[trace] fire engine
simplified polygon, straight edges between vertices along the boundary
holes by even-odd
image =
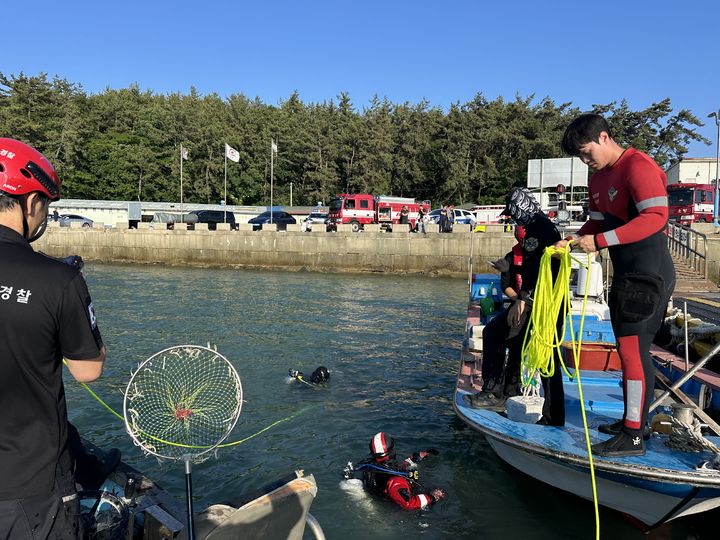
[[[681,183],[668,185],[667,189],[668,193],[669,219],[677,221],[683,224],[690,224],[694,222],[712,222],[714,209],[714,188],[712,184]]]
[[[392,229],[392,225],[400,223],[400,214],[403,206],[407,206],[409,213],[409,224],[413,229],[418,218],[420,207],[423,207],[427,214],[430,210],[430,201],[417,202],[412,198],[385,196],[374,196],[370,194],[339,194],[330,202],[329,209],[330,227],[335,227],[339,224],[350,224],[354,232],[359,231],[366,224],[380,224],[383,229]]]

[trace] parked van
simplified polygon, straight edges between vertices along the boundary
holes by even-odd
[[[192,215],[197,216],[197,223],[208,223],[208,230],[216,230],[218,223],[229,223],[232,229],[236,229],[236,223],[235,216],[232,211],[212,210],[194,210],[188,213],[188,217]]]

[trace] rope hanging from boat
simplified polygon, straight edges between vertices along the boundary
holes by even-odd
[[[554,358],[556,350],[563,370],[570,379],[576,378],[591,478],[596,530],[596,540],[600,540],[600,517],[595,472],[580,373],[581,347],[589,284],[586,279],[578,338],[576,343],[572,319],[570,296],[570,279],[573,259],[570,254],[572,240],[564,248],[546,247],[541,260],[532,309],[522,348],[522,372],[529,375],[522,382],[523,386],[530,385],[536,372],[545,377],[551,377],[555,371]],[[570,319],[570,331],[575,370],[572,375],[565,365],[559,352],[565,332],[565,325]],[[561,261],[557,277],[553,282],[552,269],[552,258],[557,258]],[[559,333],[557,321],[562,312],[563,323]],[[590,267],[593,258],[588,254],[586,267]]]

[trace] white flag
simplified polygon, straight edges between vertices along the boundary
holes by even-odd
[[[278,151],[278,149],[277,145],[274,140],[271,139],[271,149],[276,155]]]
[[[181,155],[181,159],[183,160],[187,160],[188,158],[188,153],[187,149],[182,146],[182,144],[180,145]]]
[[[235,149],[226,143],[225,146],[225,154],[227,158],[236,163],[238,163],[240,158],[239,152]]]

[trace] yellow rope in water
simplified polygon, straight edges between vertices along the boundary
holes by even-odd
[[[222,444],[217,446],[217,448],[222,448],[234,446],[241,444],[259,435],[277,425],[292,419],[306,412],[311,407],[305,407],[296,413],[285,418],[276,421],[250,436],[240,440]],[[82,387],[112,414],[123,422],[125,421],[124,417],[118,413],[98,396],[86,383],[78,382]],[[200,446],[186,445],[163,440],[149,434],[145,434],[149,437],[161,443],[173,446],[180,447],[201,449],[202,448],[210,448],[207,446]],[[63,358],[63,362],[67,367],[67,361]]]
[[[583,329],[587,303],[588,290],[590,279],[586,279],[578,338],[576,343],[573,325],[569,284],[572,264],[572,258],[570,254],[570,242],[565,248],[546,247],[541,262],[531,315],[531,322],[526,331],[522,352],[523,371],[528,373],[528,379],[523,381],[524,386],[530,384],[536,372],[545,377],[551,377],[554,373],[554,354],[556,350],[563,370],[571,380],[576,377],[591,477],[596,529],[596,540],[600,540],[600,519],[595,472],[581,380],[580,365]],[[560,351],[565,332],[565,324],[570,320],[570,332],[575,369],[574,375],[570,373],[563,361]],[[552,268],[551,264],[553,257],[560,258],[560,267],[553,286]],[[556,322],[562,312],[563,323],[559,333]],[[588,272],[591,267],[592,259],[588,254],[587,261]]]

